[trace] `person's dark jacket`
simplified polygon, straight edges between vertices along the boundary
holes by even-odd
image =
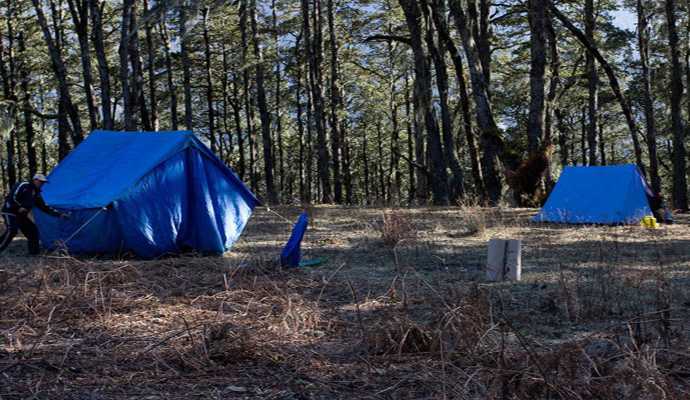
[[[62,213],[55,209],[47,205],[42,197],[40,190],[31,182],[25,181],[15,185],[6,197],[2,210],[2,211],[14,214],[18,214],[20,208],[30,211],[34,206],[38,208],[42,211],[50,215],[58,217],[62,215]]]

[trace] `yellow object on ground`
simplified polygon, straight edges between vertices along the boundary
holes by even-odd
[[[642,218],[641,222],[641,226],[642,226],[649,229],[655,229],[659,227],[656,218],[653,216],[646,216]]]

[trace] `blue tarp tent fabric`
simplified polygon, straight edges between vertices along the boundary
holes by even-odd
[[[36,209],[35,216],[38,223],[42,245],[52,250],[62,242],[71,253],[115,253],[132,252],[141,257],[153,258],[166,254],[193,250],[198,252],[218,254],[227,251],[239,237],[258,201],[237,176],[226,166],[191,131],[157,132],[130,132],[94,131],[56,167],[49,176],[49,183],[43,187],[43,196],[47,204],[61,210],[70,212],[72,216],[69,220],[53,218]]]
[[[301,243],[308,225],[308,216],[306,212],[303,212],[299,217],[286,244],[281,253],[281,265],[285,267],[297,267],[300,265],[301,257]]]
[[[644,216],[652,214],[649,204],[648,197],[653,195],[640,171],[636,165],[613,165],[615,166],[566,167],[542,209],[532,220],[539,222],[547,222],[581,224],[631,224],[638,223]]]

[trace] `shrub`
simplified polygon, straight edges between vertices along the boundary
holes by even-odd
[[[410,222],[408,217],[399,211],[391,211],[389,212],[384,212],[381,228],[381,236],[384,243],[387,246],[393,247],[403,240],[414,238],[416,235],[416,230],[413,224]]]

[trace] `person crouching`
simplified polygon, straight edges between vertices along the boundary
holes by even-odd
[[[40,251],[38,229],[28,215],[34,206],[38,208],[47,214],[55,217],[68,218],[69,215],[61,212],[47,205],[44,200],[41,194],[41,188],[49,180],[42,174],[36,174],[31,181],[20,182],[14,186],[6,197],[2,210],[2,214],[5,225],[5,231],[0,237],[0,253],[6,249],[20,230],[28,240],[28,251],[30,255],[37,255]]]

